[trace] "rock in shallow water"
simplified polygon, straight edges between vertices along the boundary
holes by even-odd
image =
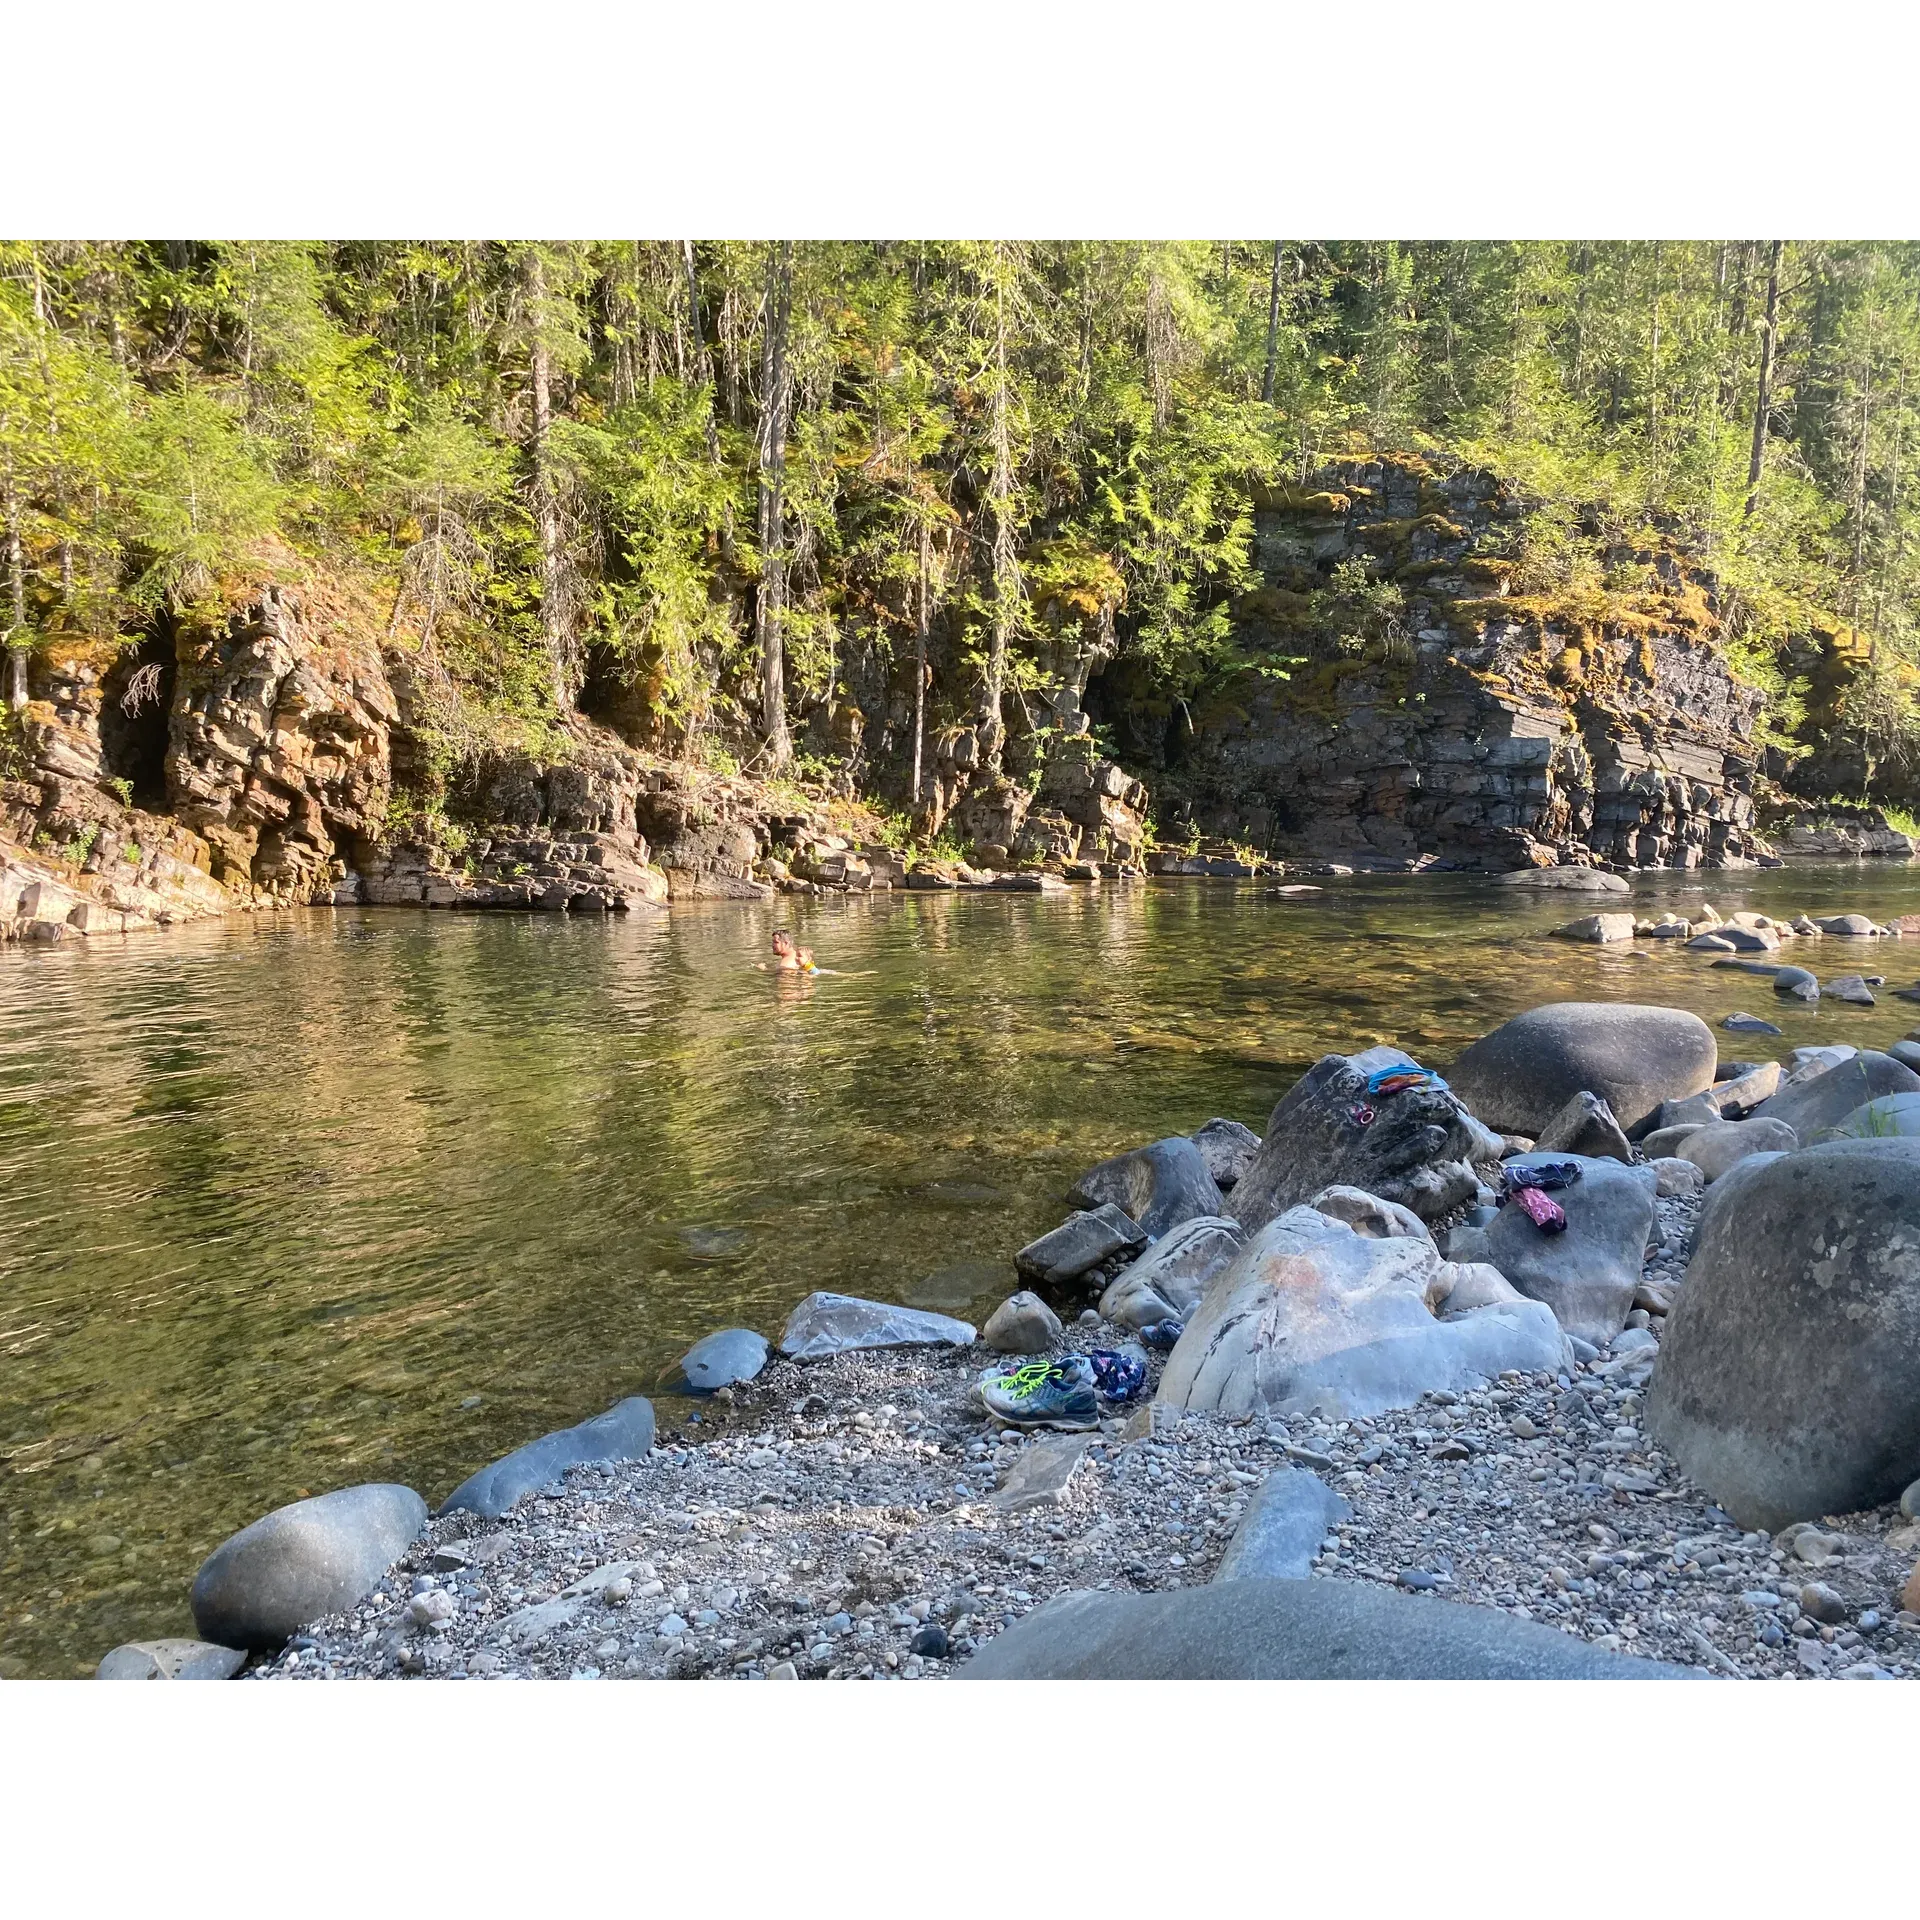
[[[766,1337],[753,1330],[735,1328],[721,1330],[706,1336],[687,1351],[679,1363],[687,1385],[697,1392],[712,1392],[723,1386],[755,1379],[764,1367],[770,1350]]]
[[[1081,1176],[1068,1195],[1078,1205],[1091,1210],[1108,1203],[1134,1220],[1148,1237],[1155,1239],[1189,1220],[1222,1213],[1222,1196],[1199,1147],[1186,1136],[1172,1136],[1102,1162]]]
[[[1669,1679],[1696,1677],[1690,1670],[1616,1654],[1491,1608],[1428,1599],[1355,1582],[1308,1579],[1238,1579],[1164,1593],[1072,1592],[1058,1596],[994,1639],[959,1672],[962,1679],[1532,1679],[1536,1678]]]
[[[1670,1319],[1648,1400],[1647,1429],[1693,1479],[1744,1525],[1778,1529],[1789,1522],[1868,1508],[1898,1497],[1920,1455],[1920,1153],[1920,1139],[1835,1141],[1776,1158],[1752,1156],[1711,1188],[1686,1280]]]
[[[808,1295],[794,1308],[781,1338],[781,1351],[792,1359],[812,1359],[855,1350],[926,1345],[970,1346],[977,1336],[971,1324],[941,1315],[822,1291]]]
[[[426,1524],[426,1504],[413,1489],[393,1484],[368,1484],[343,1489],[278,1508],[224,1542],[198,1569],[190,1598],[196,1626],[204,1639],[228,1648],[277,1649],[306,1623],[352,1606],[368,1594]]]
[[[453,1492],[437,1511],[442,1514],[463,1510],[488,1519],[497,1518],[528,1493],[557,1482],[574,1465],[642,1459],[653,1447],[656,1420],[650,1400],[636,1395],[618,1403],[603,1414],[538,1438],[472,1475]]]
[[[1115,1254],[1146,1245],[1149,1235],[1120,1208],[1108,1201],[1073,1215],[1064,1224],[1021,1248],[1015,1255],[1016,1270],[1025,1278],[1058,1286],[1079,1277]]]
[[[1538,1007],[1516,1017],[1469,1047],[1447,1073],[1453,1089],[1481,1121],[1496,1129],[1535,1137],[1575,1095],[1587,1090],[1606,1100],[1621,1127],[1631,1136],[1650,1119],[1662,1101],[1683,1099],[1712,1086],[1719,1053],[1711,1031],[1695,1015],[1671,1008],[1621,1003],[1561,1002]]]
[[[234,1677],[245,1664],[247,1654],[242,1650],[191,1639],[164,1639],[147,1642],[131,1643],[115,1648],[101,1661],[95,1677],[102,1680],[225,1680]]]

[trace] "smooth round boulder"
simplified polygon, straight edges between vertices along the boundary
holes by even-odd
[[[753,1380],[763,1370],[770,1350],[766,1337],[756,1331],[730,1327],[703,1337],[678,1362],[687,1386],[697,1392],[710,1393],[723,1386]]]
[[[1867,1139],[1905,1137],[1920,1137],[1920,1094],[1907,1093],[1887,1096],[1866,1103],[1845,1118],[1824,1137],[1849,1137]]]
[[[424,1500],[414,1490],[397,1484],[367,1484],[301,1500],[271,1512],[224,1542],[200,1565],[189,1600],[201,1638],[227,1648],[274,1650],[309,1622],[353,1606],[371,1592],[424,1526],[428,1515]]]
[[[1801,1142],[1793,1128],[1780,1120],[1757,1118],[1740,1121],[1720,1121],[1696,1129],[1679,1148],[1676,1156],[1697,1166],[1707,1184],[1715,1183],[1735,1165],[1753,1153],[1794,1152]]]
[[[1882,1052],[1858,1051],[1802,1080],[1796,1075],[1780,1092],[1750,1110],[1749,1118],[1761,1117],[1785,1121],[1803,1141],[1840,1124],[1855,1110],[1884,1096],[1920,1092],[1920,1075]]]
[[[1692,1480],[1745,1527],[1777,1531],[1791,1522],[1868,1509],[1897,1498],[1920,1460],[1920,1140],[1902,1138],[1822,1142],[1783,1157],[1752,1156],[1710,1189],[1686,1278],[1668,1322],[1647,1405],[1647,1429]]]
[[[1587,1090],[1605,1100],[1629,1137],[1649,1122],[1663,1101],[1681,1101],[1713,1086],[1719,1055],[1712,1031],[1697,1016],[1677,1009],[1628,1003],[1558,1002],[1524,1012],[1469,1047],[1447,1072],[1450,1087],[1481,1121],[1500,1132],[1538,1136],[1575,1095]]]
[[[1698,1678],[1696,1670],[1606,1651],[1579,1638],[1493,1608],[1435,1600],[1350,1580],[1243,1578],[1158,1593],[1071,1591],[1058,1595],[994,1638],[959,1671],[960,1679],[1239,1679],[1606,1679],[1610,1680]]]

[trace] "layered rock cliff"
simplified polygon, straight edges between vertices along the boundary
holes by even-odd
[[[1763,695],[1733,679],[1719,650],[1715,583],[1663,548],[1617,551],[1608,588],[1545,597],[1512,591],[1526,509],[1489,476],[1467,469],[1444,474],[1416,459],[1354,459],[1328,464],[1303,487],[1264,492],[1256,515],[1255,558],[1265,583],[1237,608],[1237,637],[1249,665],[1222,698],[1145,727],[1122,678],[1104,700],[1119,737],[1164,766],[1180,807],[1198,830],[1280,853],[1392,866],[1425,857],[1494,870],[1583,859],[1620,867],[1736,867],[1765,851],[1754,831],[1755,732]]]

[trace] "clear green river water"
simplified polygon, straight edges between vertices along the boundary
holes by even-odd
[[[192,1631],[185,1597],[196,1563],[227,1534],[288,1499],[367,1479],[403,1479],[435,1502],[479,1463],[657,1382],[695,1337],[730,1323],[777,1332],[794,1301],[821,1286],[982,1317],[1012,1287],[1011,1252],[1063,1214],[1062,1190],[1093,1159],[1221,1114],[1253,1124],[1320,1053],[1389,1040],[1438,1065],[1513,1012],[1556,998],[1644,999],[1691,1008],[1711,1021],[1745,1006],[1787,1029],[1778,1042],[1723,1034],[1723,1056],[1759,1059],[1819,1040],[1882,1044],[1920,1025],[1920,1005],[1784,1007],[1767,985],[1671,947],[1593,949],[1544,937],[1590,902],[1444,877],[1332,881],[1320,894],[1276,899],[1254,884],[1172,881],[1058,898],[972,895],[701,905],[616,920],[319,910],[228,919],[145,938],[0,952],[0,1674],[80,1675],[120,1640]],[[1868,863],[1737,875],[1642,877],[1637,908],[1920,912],[1920,868]],[[1822,974],[1885,971],[1891,988],[1920,980],[1920,943],[1825,941],[1794,951]],[[755,970],[775,924],[795,925],[834,974],[802,983]]]

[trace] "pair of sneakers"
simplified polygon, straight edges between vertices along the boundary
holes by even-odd
[[[1003,1371],[990,1371],[978,1382],[977,1395],[988,1412],[1007,1424],[1023,1428],[1049,1427],[1067,1431],[1083,1431],[1097,1427],[1101,1400],[1118,1401],[1132,1398],[1145,1382],[1145,1365],[1138,1355],[1098,1352],[1091,1355],[1077,1353],[1023,1363]]]

